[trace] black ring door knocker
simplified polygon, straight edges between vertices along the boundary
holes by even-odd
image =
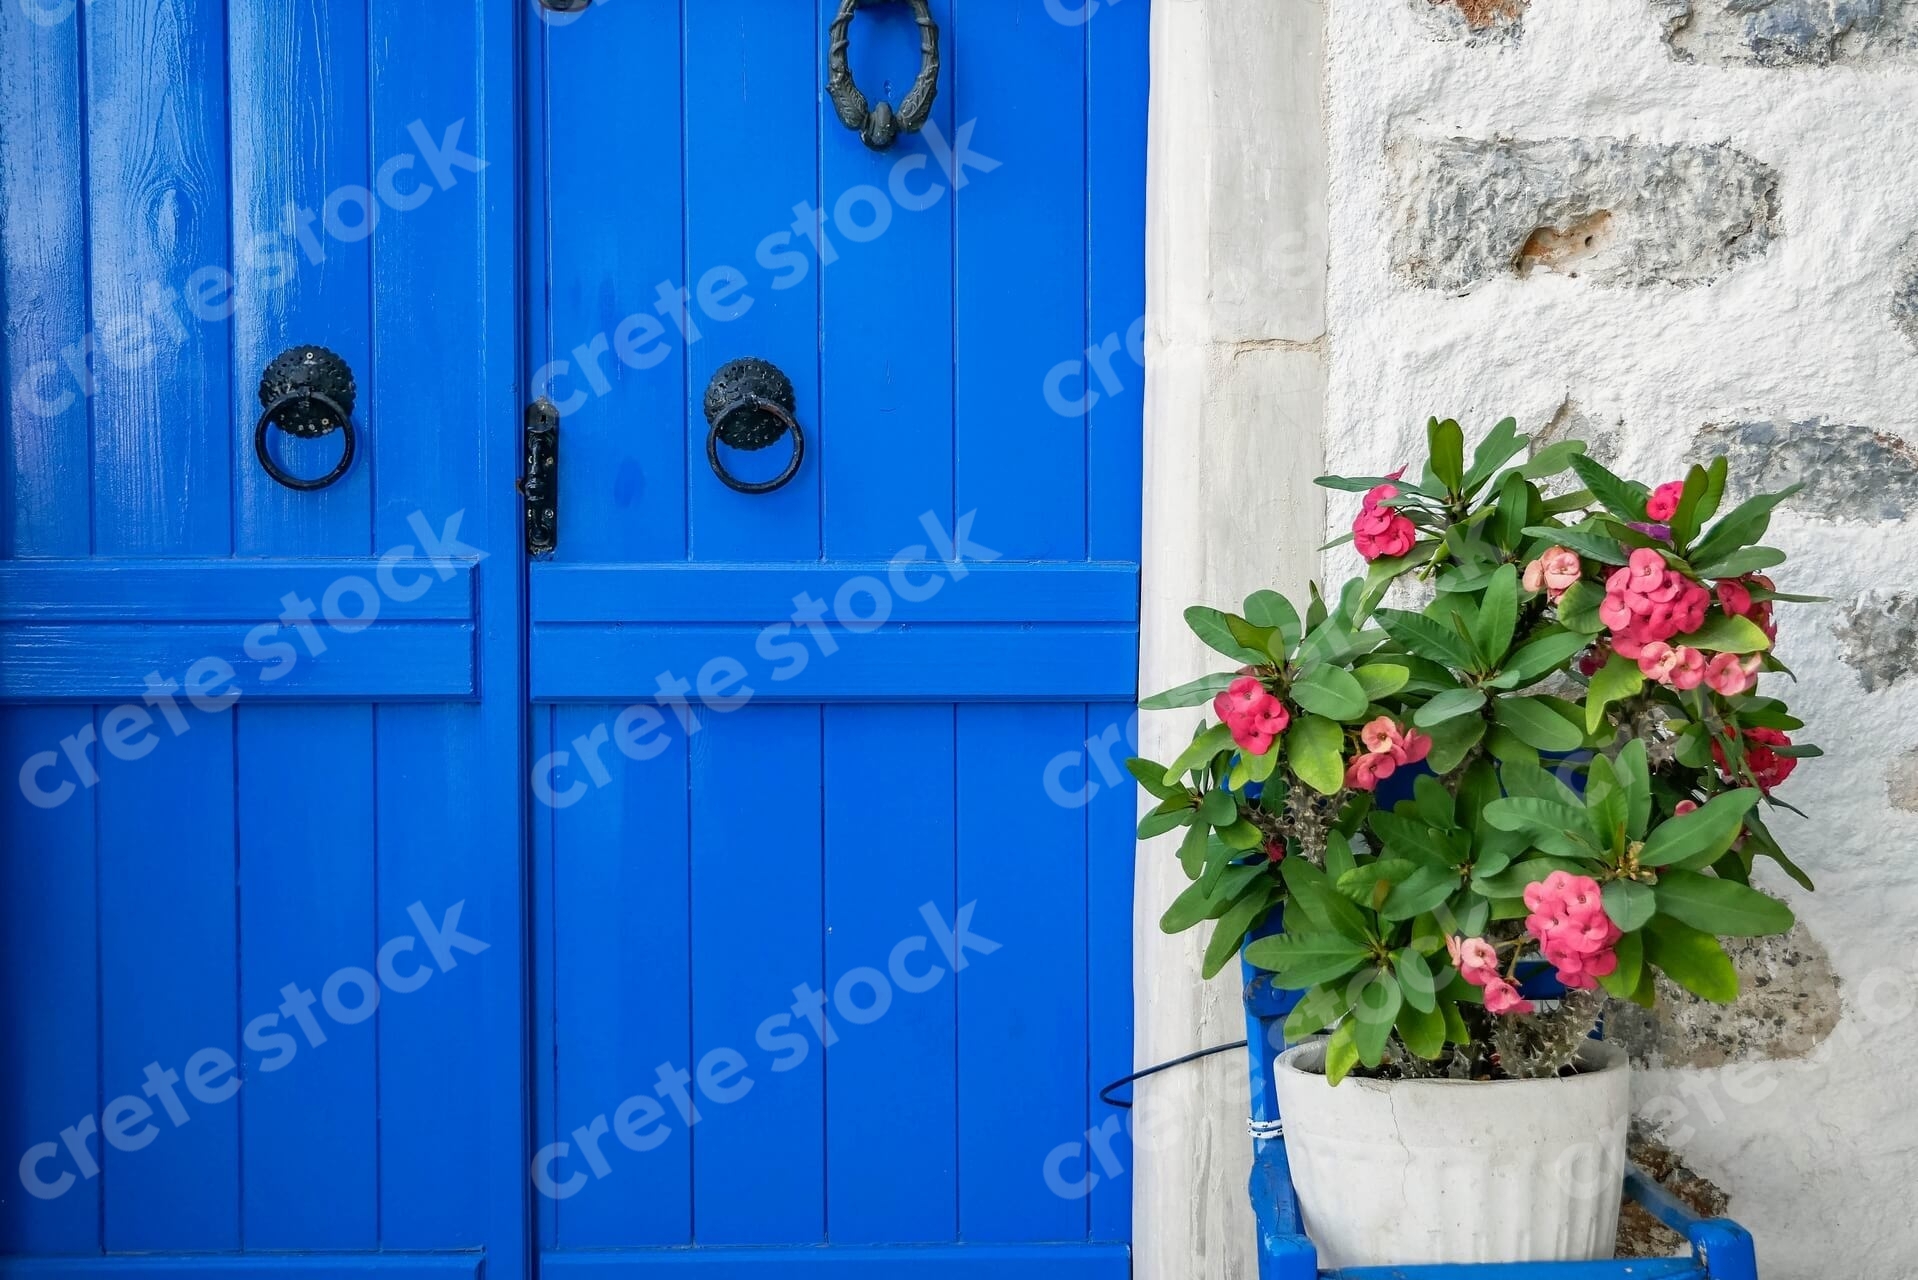
[[[275,481],[291,490],[308,491],[322,489],[338,481],[352,465],[356,450],[356,437],[351,418],[356,392],[354,376],[344,359],[326,348],[311,345],[292,348],[277,356],[263,372],[258,394],[264,408],[254,432],[255,451],[262,466]],[[275,426],[290,435],[311,440],[343,429],[344,441],[341,457],[329,473],[309,480],[289,475],[274,458],[268,444],[268,426]]]
[[[707,441],[707,458],[714,473],[726,486],[745,494],[767,493],[785,486],[798,473],[805,455],[805,436],[796,416],[796,401],[792,384],[785,374],[769,362],[751,357],[728,362],[715,373],[704,394],[704,413],[711,427]],[[777,477],[764,482],[748,482],[733,475],[721,461],[720,445],[751,452],[768,447],[790,433],[792,444],[791,461]]]
[[[918,132],[929,119],[940,73],[939,32],[926,0],[908,0],[920,30],[922,63],[919,75],[896,112],[883,100],[873,107],[855,83],[848,59],[851,26],[857,10],[903,0],[841,0],[838,13],[830,28],[829,76],[826,89],[844,126],[860,134],[867,147],[878,152],[892,147],[900,132]]]

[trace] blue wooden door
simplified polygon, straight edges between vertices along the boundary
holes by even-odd
[[[1140,442],[1138,322],[1141,312],[1146,0],[1098,9],[1017,0],[933,1],[944,65],[930,125],[886,151],[868,150],[825,101],[831,0],[609,0],[582,13],[530,24],[529,100],[533,389],[561,411],[558,549],[529,570],[534,786],[535,1207],[543,1274],[643,1274],[686,1265],[719,1275],[1124,1277],[1130,1189],[1122,1137],[1086,1180],[1086,1134],[1108,1118],[1093,1090],[1130,1069],[1130,788],[1060,783],[1054,761],[1111,738],[1135,697]],[[768,494],[735,493],[709,468],[703,398],[716,371],[742,356],[770,361],[789,377],[808,450],[794,481]],[[872,96],[899,101],[920,65],[920,34],[904,4],[863,9],[851,33],[853,71]],[[722,460],[750,481],[781,471],[791,439]]]
[[[10,0],[0,7],[0,293],[4,293],[4,486],[0,486],[0,759],[0,1271],[10,1275],[172,1274],[523,1275],[526,1237],[521,581],[516,494],[518,430],[516,3],[420,4],[412,0]],[[337,350],[356,375],[357,459],[336,486],[300,493],[269,480],[252,452],[260,371],[281,350],[308,342]],[[289,468],[324,472],[342,447],[339,435],[283,447]]]

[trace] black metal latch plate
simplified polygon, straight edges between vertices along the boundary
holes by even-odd
[[[557,543],[559,470],[558,463],[559,410],[549,399],[542,397],[528,407],[524,438],[523,473],[518,486],[523,496],[526,547],[529,555],[545,555],[554,551]]]

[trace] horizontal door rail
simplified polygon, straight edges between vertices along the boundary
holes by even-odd
[[[369,1280],[475,1280],[482,1274],[484,1253],[476,1252],[354,1252],[194,1254],[115,1254],[86,1256],[0,1257],[0,1280],[104,1280],[108,1277],[141,1277],[150,1280],[268,1280],[289,1276],[299,1280],[336,1280],[341,1277],[365,1277]]]
[[[1137,692],[1137,627],[1129,624],[888,623],[864,632],[822,622],[818,630],[780,621],[765,626],[684,624],[536,624],[531,635],[532,696],[535,702],[660,700],[685,682],[680,695],[720,709],[727,699],[785,702],[952,702],[957,701],[1132,702]]]
[[[15,561],[0,567],[0,703],[104,702],[139,698],[150,692],[153,675],[213,700],[235,691],[247,701],[463,701],[477,696],[475,565],[470,561],[364,557],[321,560]]]
[[[535,564],[531,572],[530,594],[533,622],[749,622],[770,623],[792,618],[796,597],[810,596],[831,604],[846,590],[859,596],[857,607],[869,611],[871,583],[884,588],[893,622],[1041,622],[1132,623],[1138,618],[1138,566],[1127,562],[965,562],[952,568],[936,560],[729,564]]]
[[[895,1276],[929,1280],[1124,1280],[1130,1273],[1129,1246],[1116,1243],[1071,1243],[1067,1244],[899,1246],[762,1246],[543,1252],[539,1272],[548,1280],[638,1280],[663,1274],[695,1276],[703,1280],[799,1276],[812,1280],[894,1280]]]

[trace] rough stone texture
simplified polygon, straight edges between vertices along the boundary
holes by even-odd
[[[1812,419],[1801,421],[1758,421],[1706,426],[1698,436],[1699,453],[1704,456],[1724,454],[1730,458],[1728,492],[1734,500],[1800,483],[1805,488],[1786,502],[1789,508],[1834,520],[1875,522],[1903,520],[1918,507],[1918,452],[1903,440],[1864,427]]]
[[[1651,0],[1652,11],[1664,23],[1665,37],[1674,55],[1685,61],[1777,67],[1814,66],[1908,54],[1918,50],[1918,9],[1904,0]]]
[[[1677,477],[1698,457],[1703,424],[1854,422],[1918,446],[1918,353],[1888,321],[1890,280],[1918,221],[1918,60],[1777,71],[1676,63],[1645,0],[1536,0],[1517,46],[1438,41],[1404,4],[1330,0],[1326,87],[1332,211],[1326,462],[1337,473],[1378,474],[1419,456],[1428,415],[1454,416],[1476,437],[1509,413],[1526,429],[1594,436],[1620,471],[1651,482]],[[1688,1164],[1732,1196],[1732,1213],[1754,1230],[1765,1280],[1895,1276],[1918,1249],[1911,1215],[1885,1212],[1882,1187],[1918,1183],[1918,1126],[1907,1096],[1884,1085],[1887,1063],[1918,1062],[1918,1014],[1872,1022],[1878,969],[1913,969],[1910,920],[1918,913],[1918,815],[1895,806],[1886,773],[1918,745],[1918,678],[1865,689],[1832,627],[1868,591],[1918,599],[1918,521],[1868,518],[1825,517],[1808,508],[1781,510],[1766,540],[1792,557],[1774,573],[1784,590],[1831,597],[1836,603],[1780,606],[1781,655],[1799,678],[1767,677],[1766,689],[1788,698],[1826,757],[1802,761],[1780,796],[1810,816],[1775,813],[1770,826],[1819,886],[1812,894],[1761,868],[1763,885],[1780,893],[1825,950],[1845,1012],[1830,1037],[1804,1056],[1751,1065],[1642,1067],[1634,1095],[1645,1109],[1669,1096],[1687,1109],[1667,1139]],[[1533,139],[1610,136],[1671,145],[1724,143],[1776,171],[1775,208],[1786,234],[1707,288],[1600,288],[1541,262],[1521,277],[1515,260],[1537,223],[1504,241],[1513,257],[1462,297],[1407,285],[1394,260],[1407,195],[1386,156],[1408,137],[1501,137],[1516,132]],[[1358,565],[1343,547],[1323,557],[1319,572],[1337,582]],[[1330,534],[1344,532],[1358,499],[1342,494],[1329,507]],[[1770,1092],[1753,1104],[1738,1086],[1757,1073]],[[1882,483],[1884,469],[1852,475],[1861,491]]]
[[[1531,0],[1406,0],[1410,7],[1424,22],[1433,35],[1442,39],[1461,39],[1470,44],[1517,40],[1522,33],[1522,21]]]
[[[1740,977],[1741,1000],[1733,1006],[1719,1006],[1697,998],[1660,977],[1658,1006],[1651,1010],[1612,1000],[1605,1013],[1606,1039],[1621,1043],[1638,1065],[1674,1067],[1718,1067],[1736,1063],[1804,1057],[1830,1036],[1838,1021],[1837,983],[1828,953],[1802,925],[1782,937],[1734,940],[1726,944]]]
[[[1579,439],[1586,442],[1586,454],[1601,463],[1610,466],[1617,460],[1620,446],[1620,437],[1626,425],[1622,420],[1614,420],[1586,410],[1568,396],[1543,427],[1533,432],[1527,456],[1534,456],[1542,449],[1566,439]],[[1576,487],[1575,475],[1569,479],[1561,478],[1560,488]]]
[[[1725,1215],[1731,1200],[1722,1189],[1688,1167],[1675,1151],[1653,1136],[1644,1125],[1634,1123],[1628,1137],[1628,1158],[1699,1216],[1707,1218]],[[1689,1255],[1689,1242],[1666,1226],[1636,1201],[1626,1200],[1621,1206],[1616,1255],[1620,1258],[1657,1258]]]
[[[1913,236],[1902,249],[1894,269],[1890,309],[1893,323],[1912,345],[1918,350],[1918,236]]]
[[[1832,628],[1844,658],[1867,693],[1888,689],[1918,668],[1918,595],[1866,593],[1842,611]]]
[[[1444,139],[1404,138],[1387,148],[1394,179],[1392,259],[1401,277],[1421,287],[1458,292],[1498,277],[1552,271],[1603,285],[1706,284],[1765,251],[1780,231],[1776,171],[1728,144],[1651,144],[1615,138],[1560,138],[1536,141],[1455,137]]]
[[[1893,763],[1887,775],[1887,792],[1889,801],[1895,808],[1907,812],[1918,813],[1918,748],[1906,753]]]

